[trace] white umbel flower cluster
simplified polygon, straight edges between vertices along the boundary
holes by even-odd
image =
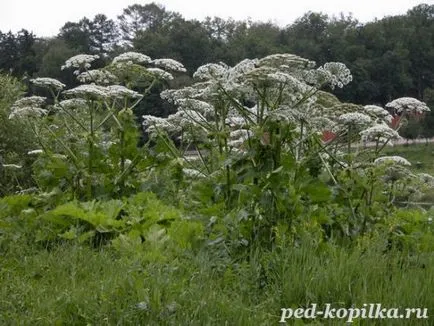
[[[186,72],[186,70],[182,63],[172,59],[162,58],[160,59],[156,59],[151,62],[156,66],[172,71],[177,72]]]
[[[147,68],[148,72],[149,72],[156,77],[162,80],[172,80],[175,78],[170,73],[163,70],[159,68]]]
[[[94,83],[100,85],[107,85],[115,83],[117,81],[117,77],[111,73],[107,71],[98,69],[94,69],[96,70],[92,70],[86,71],[77,76],[77,79],[82,83]]]
[[[202,80],[208,80],[221,78],[225,73],[226,71],[226,67],[220,64],[210,63],[211,64],[206,64],[199,67],[193,75],[194,80],[195,79]]]
[[[348,84],[352,81],[352,76],[350,71],[345,64],[338,62],[330,62],[325,64],[317,70],[322,70],[329,75],[329,83],[331,88],[334,89],[336,86],[340,88]]]
[[[151,58],[148,56],[141,53],[135,52],[128,52],[121,54],[113,59],[112,63],[114,64],[121,63],[125,63],[134,64],[132,63],[140,64],[144,64],[152,62]]]
[[[408,97],[403,97],[393,100],[393,101],[386,104],[386,108],[395,110],[395,112],[399,114],[404,112],[413,113],[419,113],[429,112],[430,110],[428,106],[425,103],[418,100],[414,98]]]
[[[382,138],[389,140],[389,139],[394,140],[400,139],[401,138],[398,133],[395,130],[384,124],[378,124],[376,125],[371,127],[359,133],[361,134],[363,142],[364,141],[376,141]]]
[[[432,175],[425,173],[419,173],[417,175],[421,181],[422,182],[431,186],[433,186],[434,184],[434,177]]]
[[[85,107],[87,106],[87,104],[86,100],[79,98],[72,98],[74,99],[69,99],[61,101],[55,106],[64,109],[73,109]]]
[[[64,95],[71,96],[89,98],[103,98],[107,96],[107,91],[105,87],[96,85],[81,85],[63,92]]]
[[[128,88],[120,85],[110,85],[112,86],[107,86],[105,90],[106,92],[107,97],[116,98],[133,98],[138,99],[143,97],[143,95],[139,94],[139,93]]]
[[[52,88],[58,90],[62,90],[66,85],[55,79],[46,77],[38,77],[40,78],[31,79],[30,82],[34,84],[36,86],[47,88]]]
[[[391,163],[406,166],[411,166],[411,163],[406,159],[400,156],[385,156],[377,158],[373,163],[377,165]]]
[[[68,59],[65,63],[61,68],[61,70],[63,70],[69,68],[88,69],[91,67],[91,63],[96,60],[99,59],[99,55],[79,54]]]
[[[195,179],[196,178],[205,178],[206,176],[206,175],[199,171],[195,169],[187,168],[183,168],[182,170],[184,175],[189,178]]]
[[[351,113],[346,113],[339,116],[338,119],[338,123],[348,126],[365,126],[371,123],[371,118],[367,115],[362,113],[354,112],[349,112]]]
[[[17,100],[11,108],[11,112],[8,119],[18,118],[35,117],[40,117],[47,114],[49,112],[41,107],[45,102],[46,98],[38,96],[30,96],[32,97],[27,97]]]
[[[376,105],[365,105],[363,108],[365,112],[369,115],[380,119],[388,123],[391,123],[393,118],[388,111],[381,107]]]

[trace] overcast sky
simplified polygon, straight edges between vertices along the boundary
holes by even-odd
[[[195,18],[201,20],[207,16],[217,16],[223,18],[231,17],[238,20],[243,20],[249,18],[256,20],[266,21],[270,20],[282,26],[288,25],[308,11],[322,12],[330,15],[344,13],[352,13],[354,17],[363,22],[390,15],[405,14],[407,10],[421,3],[433,4],[434,0],[264,0],[214,0],[210,1],[204,0],[162,0],[154,2],[164,5],[167,10],[178,12],[188,19]],[[84,17],[93,18],[95,14],[102,13],[113,19],[122,13],[122,9],[133,3],[146,4],[154,1],[126,0],[0,0],[0,31],[5,32],[9,31],[16,32],[23,28],[33,32],[38,36],[55,36],[66,21],[77,21]]]

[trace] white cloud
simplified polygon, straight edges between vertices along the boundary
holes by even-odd
[[[202,19],[208,16],[218,16],[224,18],[230,17],[241,20],[249,18],[256,20],[266,21],[270,20],[282,26],[288,25],[308,11],[322,12],[331,15],[337,15],[341,12],[352,13],[354,17],[364,22],[388,15],[403,14],[409,9],[423,2],[423,0],[300,0],[293,1],[289,0],[269,0],[265,1],[243,0],[214,0],[210,1],[202,0],[156,0],[169,10],[178,12],[186,18]],[[1,0],[0,21],[0,31],[5,32],[11,30],[15,32],[23,28],[32,31],[39,36],[49,36],[57,34],[61,26],[68,21],[77,21],[85,16],[91,18],[96,14],[102,13],[113,19],[122,13],[122,9],[134,3],[138,3],[143,5],[153,1],[109,0],[22,0]],[[426,3],[433,0],[425,0]]]

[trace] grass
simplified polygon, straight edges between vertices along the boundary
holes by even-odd
[[[404,157],[412,163],[412,167],[411,169],[415,172],[423,172],[428,173],[434,175],[434,143],[418,144],[411,144],[392,147],[387,148],[384,153],[387,155],[398,155]]]
[[[50,250],[19,246],[7,249],[3,254],[0,276],[0,325],[7,325],[276,325],[280,318],[280,307],[304,307],[316,302],[320,307],[329,302],[338,307],[361,306],[365,303],[381,303],[385,307],[434,307],[434,270],[433,257],[420,255],[411,257],[396,253],[384,254],[384,245],[381,238],[351,250],[329,246],[325,248],[313,247],[305,244],[298,248],[284,246],[273,253],[254,254],[249,262],[235,262],[222,259],[214,251],[202,250],[194,254],[187,251],[173,257],[170,262],[146,261],[141,253],[121,255],[109,248],[97,250],[76,244],[64,244]],[[357,321],[354,325],[398,325],[396,320],[387,321],[367,320]],[[399,325],[432,325],[431,321],[404,320]],[[344,321],[323,320],[325,325],[343,325]]]

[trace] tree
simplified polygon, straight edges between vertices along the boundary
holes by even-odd
[[[139,32],[148,31],[153,32],[157,32],[174,19],[182,17],[179,14],[167,11],[163,6],[153,3],[145,5],[136,4],[129,6],[123,10],[123,14],[118,17],[118,24],[124,41],[130,43],[138,36]]]

